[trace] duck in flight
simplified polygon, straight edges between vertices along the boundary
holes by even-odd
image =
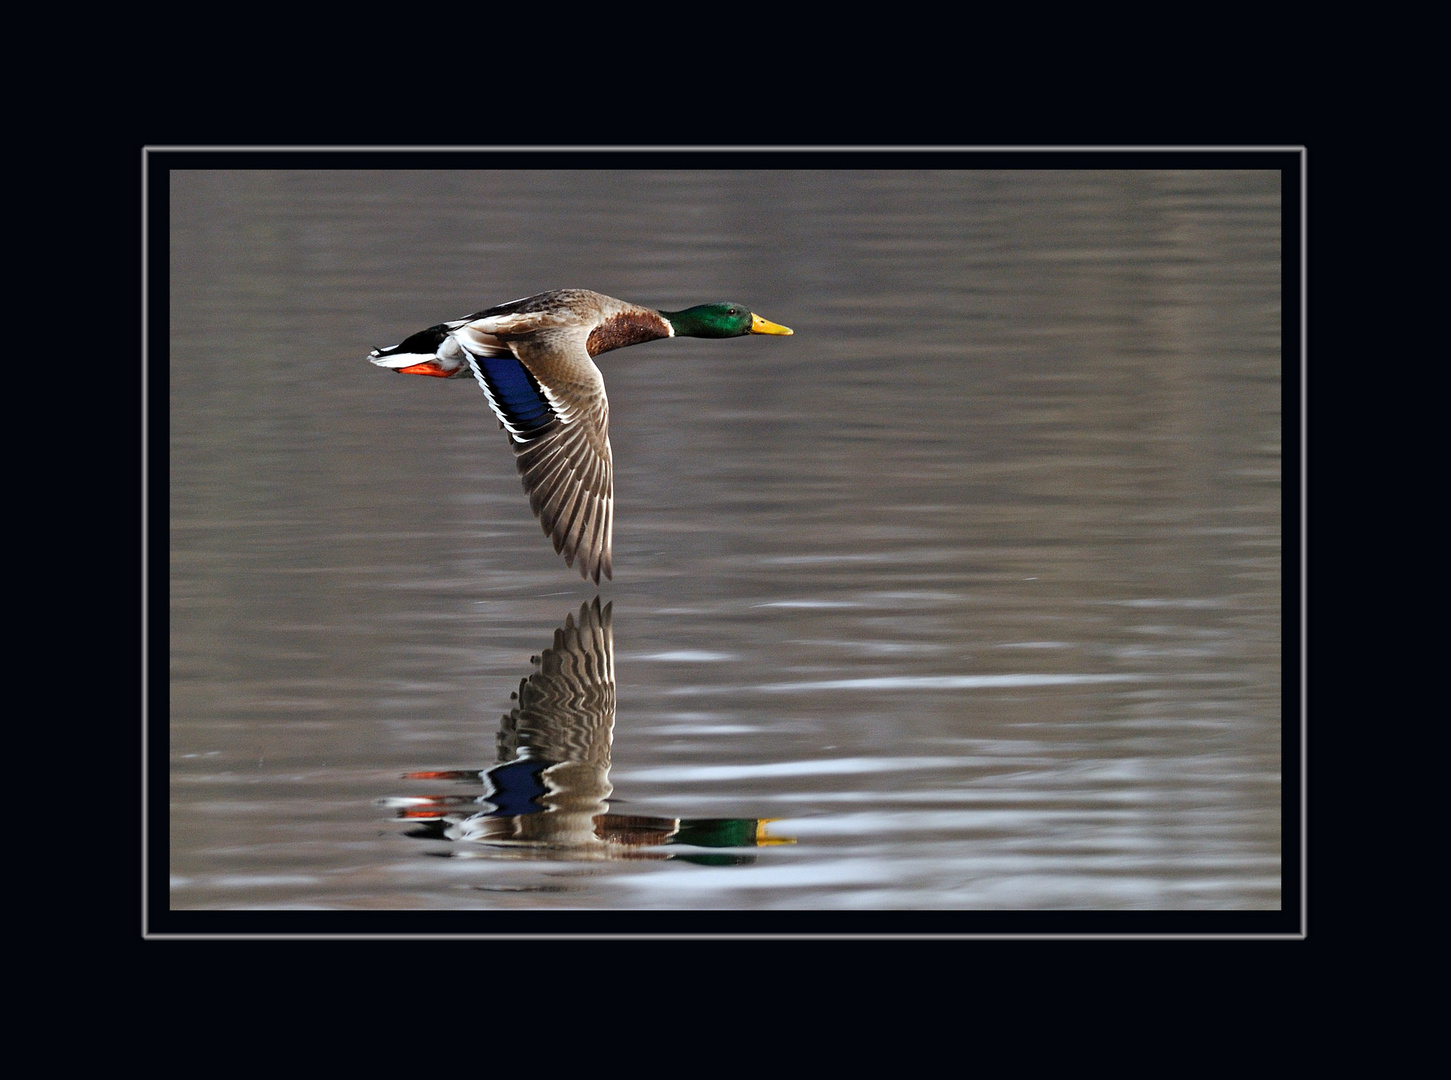
[[[372,350],[371,363],[402,373],[451,378],[472,373],[509,437],[531,509],[567,564],[598,584],[601,575],[612,577],[613,480],[604,379],[592,358],[607,351],[666,337],[730,338],[751,334],[792,335],[792,329],[771,322],[734,303],[705,304],[674,312],[654,310],[586,290],[566,289],[526,297],[415,333],[396,346]]]

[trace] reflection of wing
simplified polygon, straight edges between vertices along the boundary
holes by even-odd
[[[615,680],[613,664],[612,603],[601,608],[598,597],[580,608],[577,621],[572,613],[555,632],[553,645],[535,660],[537,672],[520,682],[516,706],[504,718],[499,737],[499,761],[506,762],[525,756],[552,763],[577,762],[608,766],[615,709]]]

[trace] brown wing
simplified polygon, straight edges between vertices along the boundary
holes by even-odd
[[[470,355],[470,363],[496,414],[509,432],[521,478],[535,515],[565,561],[597,584],[601,575],[612,577],[613,458],[608,437],[608,404],[602,377],[586,350],[586,327],[549,327],[518,337],[500,335],[489,340],[465,327],[457,336]]]

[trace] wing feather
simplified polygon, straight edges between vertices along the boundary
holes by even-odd
[[[613,469],[608,433],[608,404],[602,376],[587,353],[585,327],[536,326],[530,329],[516,317],[495,315],[454,331],[492,408],[508,432],[529,504],[558,552],[588,580],[612,577]]]

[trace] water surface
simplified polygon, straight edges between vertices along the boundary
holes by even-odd
[[[1278,171],[722,170],[380,170],[181,170],[170,175],[169,553],[169,906],[176,911],[333,910],[477,913],[481,933],[495,911],[1274,911],[1282,906],[1281,460],[1282,190]],[[473,381],[402,378],[367,364],[368,349],[491,304],[557,286],[582,286],[665,309],[730,298],[796,330],[794,337],[663,341],[604,355],[616,473],[615,580],[597,591],[563,565],[530,515],[504,438]],[[539,787],[489,788],[488,771],[520,759],[503,734],[521,682],[598,595],[608,614],[612,704],[607,737],[588,751],[538,744],[578,773],[588,813],[540,843]]]

